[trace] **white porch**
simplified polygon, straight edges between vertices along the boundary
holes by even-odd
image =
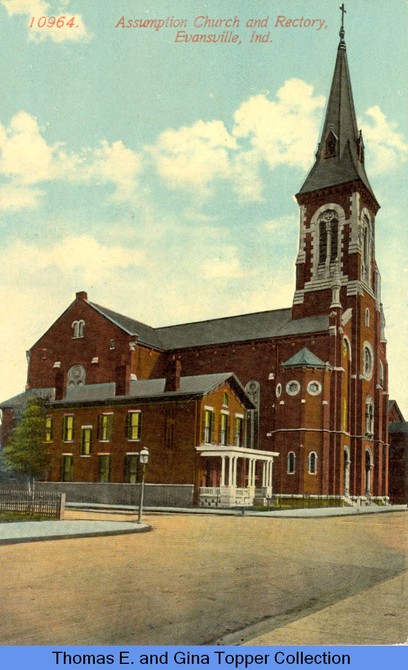
[[[267,499],[272,497],[273,460],[280,454],[274,452],[257,450],[240,447],[203,444],[196,448],[203,458],[210,459],[208,462],[213,465],[209,473],[211,478],[216,481],[216,485],[199,487],[199,507],[227,507],[252,506],[256,501],[260,504],[266,504]]]

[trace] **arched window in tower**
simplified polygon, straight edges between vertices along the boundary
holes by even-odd
[[[336,211],[328,209],[319,218],[319,228],[318,226],[319,243],[318,271],[320,275],[325,274],[329,275],[330,269],[330,265],[338,260],[339,254],[339,223]]]
[[[366,401],[366,408],[365,421],[366,427],[365,434],[367,438],[372,438],[374,433],[374,404],[371,396],[367,396]]]
[[[350,392],[351,370],[351,347],[348,339],[344,336],[343,341],[343,357],[342,366],[345,372],[344,379],[344,385],[342,403],[342,429],[347,432],[349,429],[349,402]]]
[[[336,153],[337,143],[337,138],[333,131],[331,129],[327,137],[325,145],[325,158],[335,157]]]
[[[310,452],[308,459],[308,473],[311,474],[316,474],[317,472],[317,456],[316,452]]]
[[[362,369],[363,375],[366,379],[370,380],[372,375],[373,369],[373,353],[371,345],[367,342],[364,342],[363,349],[363,362]]]
[[[291,451],[288,453],[287,460],[287,473],[290,474],[294,474],[295,472],[296,457],[295,452]]]
[[[371,260],[372,242],[373,244],[372,236],[371,223],[368,216],[364,216],[362,224],[361,235],[361,279],[371,286]]]

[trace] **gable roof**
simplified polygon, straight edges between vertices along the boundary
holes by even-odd
[[[114,382],[89,385],[83,385],[72,387],[68,387],[66,397],[61,400],[52,400],[53,406],[68,406],[76,403],[89,405],[101,403],[112,403],[117,404],[131,402],[137,400],[145,402],[152,401],[186,399],[205,396],[223,384],[228,383],[237,395],[244,406],[250,409],[255,408],[235,374],[231,372],[180,377],[180,388],[176,391],[165,391],[166,378],[139,380],[130,381],[129,395],[115,396],[116,386]],[[29,397],[47,396],[54,398],[54,389],[31,389],[2,403],[0,408],[16,408],[22,406]]]
[[[179,349],[197,346],[203,346],[277,337],[310,333],[327,330],[329,324],[327,316],[310,317],[299,319],[292,319],[291,307],[277,310],[254,313],[164,327],[156,329],[165,349]]]
[[[295,354],[285,362],[281,364],[281,367],[302,367],[325,368],[326,364],[306,347],[304,347]]]
[[[394,434],[404,434],[408,433],[408,422],[404,421],[399,421],[397,422],[391,422],[388,426],[388,432]]]
[[[155,347],[162,348],[161,342],[157,336],[154,328],[136,320],[113,311],[95,303],[89,302],[87,303],[101,314],[130,335],[137,336],[139,342]]]
[[[87,303],[112,322],[130,335],[138,336],[138,342],[158,349],[169,350],[238,342],[275,337],[281,337],[318,332],[323,332],[328,329],[329,321],[328,316],[321,316],[292,319],[292,308],[286,308],[219,318],[202,321],[155,328],[111,310],[95,303]]]
[[[23,392],[12,397],[11,398],[0,403],[0,409],[10,409],[8,408],[17,409],[23,407],[27,401],[31,398],[48,398],[52,401],[55,396],[55,388],[40,388],[38,389],[28,389]]]
[[[391,398],[388,402],[388,412],[389,418],[392,413],[393,415],[398,417],[398,421],[402,422],[404,421],[404,417],[396,401],[392,399]]]

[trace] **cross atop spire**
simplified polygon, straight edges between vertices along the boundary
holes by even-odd
[[[341,6],[339,8],[342,13],[341,27],[340,30],[339,34],[340,36],[341,44],[344,44],[345,31],[344,28],[344,14],[347,13],[345,8],[344,1]]]

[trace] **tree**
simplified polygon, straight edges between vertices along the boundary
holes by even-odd
[[[14,471],[29,478],[29,488],[31,492],[34,479],[44,477],[51,463],[52,453],[50,446],[45,440],[46,417],[49,412],[49,399],[32,397],[27,401],[16,427],[6,445],[3,457],[6,468]]]

